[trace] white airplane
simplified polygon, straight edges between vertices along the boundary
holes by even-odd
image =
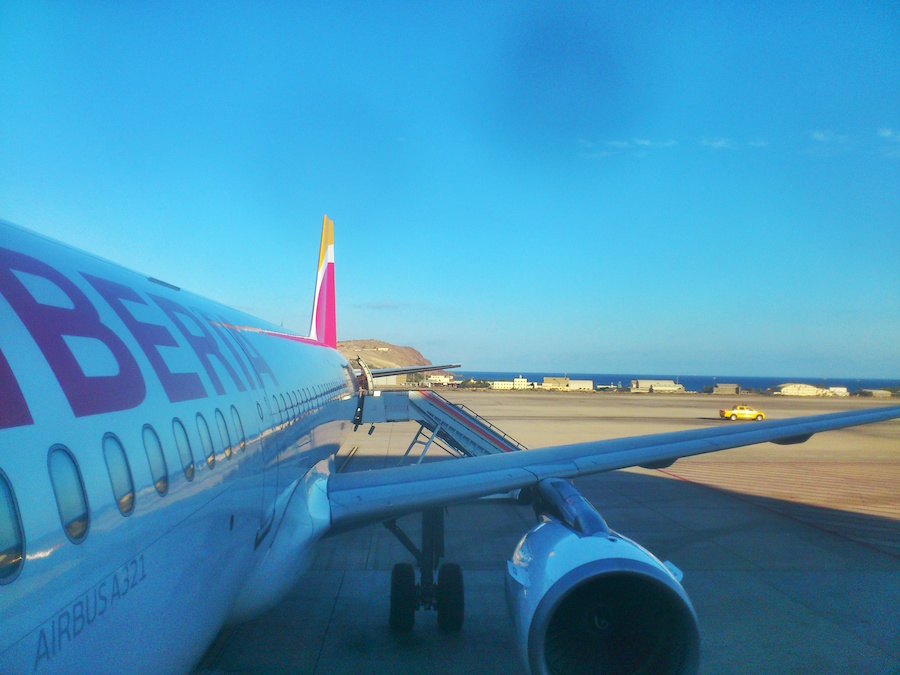
[[[440,628],[459,630],[464,612],[462,575],[457,565],[441,565],[443,506],[513,491],[535,508],[541,522],[525,534],[508,561],[507,596],[522,659],[531,672],[692,673],[700,659],[696,616],[675,568],[614,531],[566,479],[630,466],[663,467],[681,457],[762,442],[799,443],[817,432],[900,417],[896,407],[526,450],[464,410],[426,392],[376,395],[371,376],[414,369],[355,370],[336,350],[332,222],[325,217],[310,335],[304,337],[8,224],[0,228],[0,673],[188,672],[196,664],[224,625],[244,620],[274,606],[301,577],[324,534],[385,521],[416,556],[421,579],[409,563],[399,563],[392,574],[390,625],[397,630],[411,630],[417,609],[437,609]],[[359,473],[334,473],[333,460],[347,434],[359,424],[417,418],[439,438],[461,459]],[[423,541],[419,549],[395,526],[398,515],[423,513]]]

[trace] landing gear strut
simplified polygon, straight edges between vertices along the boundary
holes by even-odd
[[[445,563],[438,568],[439,560],[444,556],[444,509],[437,508],[422,512],[422,545],[420,550],[398,526],[395,519],[383,523],[416,559],[420,572],[420,583],[416,586],[413,566],[408,563],[399,563],[393,566],[391,581],[390,616],[390,628],[403,633],[413,629],[415,610],[420,609],[436,609],[438,614],[438,626],[442,631],[455,632],[461,629],[464,617],[464,589],[461,568],[457,564]],[[438,578],[435,584],[434,573],[438,569]]]

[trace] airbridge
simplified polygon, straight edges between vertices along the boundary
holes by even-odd
[[[405,462],[418,446],[422,447],[415,462],[419,463],[434,443],[452,455],[470,457],[525,450],[525,446],[466,406],[452,403],[433,391],[416,390],[412,391],[393,391],[368,393],[361,396],[355,420],[355,425],[411,421],[418,422],[420,426],[412,442],[404,454],[401,463]]]

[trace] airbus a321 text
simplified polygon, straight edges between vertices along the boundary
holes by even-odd
[[[310,334],[302,336],[11,225],[0,226],[0,672],[188,672],[223,628],[271,608],[299,581],[324,534],[384,521],[415,555],[418,569],[402,561],[393,570],[389,624],[398,632],[412,629],[417,609],[435,609],[442,630],[459,630],[464,620],[463,576],[459,566],[441,562],[444,506],[508,492],[533,505],[541,521],[523,536],[507,562],[506,593],[519,651],[530,673],[589,672],[604,663],[604,672],[689,673],[697,671],[700,655],[697,619],[677,568],[612,530],[568,479],[631,466],[665,467],[681,457],[763,442],[798,443],[818,432],[900,417],[900,406],[526,450],[488,424],[431,392],[373,392],[372,376],[415,369],[369,369],[363,361],[352,366],[336,349],[333,228],[324,218]],[[439,439],[457,459],[346,475],[332,471],[334,455],[355,425],[412,419]],[[422,542],[413,543],[396,525],[397,516],[422,513]]]

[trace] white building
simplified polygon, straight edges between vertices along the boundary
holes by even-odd
[[[677,384],[672,380],[632,380],[630,391],[633,393],[684,393],[685,389],[683,385]]]
[[[454,377],[451,375],[436,374],[432,374],[428,376],[428,383],[432,385],[450,386],[454,381]]]
[[[528,388],[528,379],[520,375],[513,380],[513,388],[516,390],[523,390]]]
[[[593,391],[593,380],[568,380],[568,391]]]
[[[776,386],[773,392],[775,395],[792,396],[822,396],[826,395],[826,390],[822,388],[813,385],[802,383],[786,383]]]
[[[498,390],[512,390],[514,382],[510,381],[490,381],[491,389]]]
[[[567,390],[569,381],[568,377],[544,377],[542,388],[545,390]]]

